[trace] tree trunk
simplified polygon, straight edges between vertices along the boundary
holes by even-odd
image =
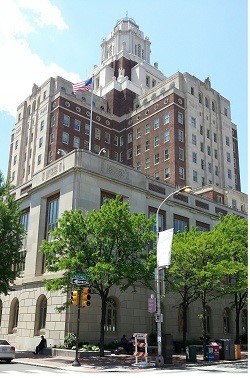
[[[206,358],[206,343],[207,339],[206,328],[206,305],[205,294],[203,294],[202,299],[202,330],[203,348],[203,359],[205,362]]]
[[[186,338],[187,330],[187,310],[188,306],[187,306],[184,301],[183,306],[183,348],[185,352],[186,348],[186,344],[187,342]]]
[[[106,311],[107,297],[105,296],[101,296],[102,305],[101,310],[101,315],[100,332],[100,357],[104,357],[104,343],[105,329],[106,315]]]

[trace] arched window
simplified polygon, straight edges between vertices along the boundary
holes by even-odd
[[[230,333],[230,310],[227,308],[225,308],[223,312],[223,333]]]
[[[46,325],[47,307],[47,299],[45,295],[41,295],[38,299],[36,304],[35,323],[34,333],[35,335],[39,335],[41,332],[41,330],[45,329]]]
[[[108,300],[106,310],[106,318],[105,331],[115,332],[117,329],[117,305],[114,299],[112,298],[108,298]]]
[[[14,298],[11,303],[10,309],[9,324],[8,333],[12,333],[16,332],[16,329],[18,325],[19,309],[19,302],[17,298]]]
[[[205,309],[206,313],[206,333],[210,335],[211,331],[211,308],[208,306],[207,305]]]

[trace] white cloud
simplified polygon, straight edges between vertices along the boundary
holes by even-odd
[[[44,28],[40,31],[46,34],[46,26],[54,27],[60,30],[66,29],[67,26],[62,17],[60,10],[51,4],[49,0],[41,0],[37,1],[31,0],[0,0],[0,12],[1,16],[0,31],[0,51],[1,61],[0,80],[1,84],[0,99],[0,111],[4,111],[15,117],[17,107],[24,99],[30,95],[34,83],[40,85],[51,76],[61,76],[73,81],[79,80],[79,75],[71,72],[67,72],[61,67],[54,62],[45,63],[41,56],[31,51],[28,41],[28,36],[36,31],[36,33],[40,32],[39,28]]]

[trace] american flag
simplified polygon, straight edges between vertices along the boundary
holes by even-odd
[[[75,84],[73,84],[73,91],[74,93],[78,91],[84,91],[82,92],[89,91],[91,89],[92,83],[92,78],[89,79]]]

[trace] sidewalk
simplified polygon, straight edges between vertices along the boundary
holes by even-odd
[[[135,364],[135,357],[130,355],[113,355],[102,357],[96,356],[79,358],[80,366],[71,366],[75,358],[69,357],[56,357],[41,355],[33,355],[32,352],[22,351],[16,351],[16,355],[15,362],[58,369],[77,371],[93,372],[96,371],[129,371],[140,370],[143,368],[154,368],[155,356],[149,356],[148,361],[148,367],[143,362],[141,366]],[[177,355],[173,355],[173,364],[163,365],[163,369],[167,369],[170,370],[183,368],[185,367],[204,364],[209,365],[221,363],[225,363],[228,362],[224,360],[213,362],[215,361],[203,361],[203,356],[200,354],[197,355],[197,362],[191,363],[187,363],[185,354],[179,354]],[[241,360],[234,361],[235,362],[249,359],[248,358],[248,352],[241,352]],[[232,361],[227,361],[231,363]]]

